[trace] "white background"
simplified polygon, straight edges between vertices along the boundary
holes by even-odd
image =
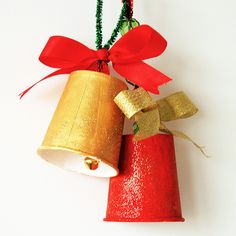
[[[201,110],[194,118],[173,122],[170,126],[188,133],[193,139],[206,146],[211,159],[204,159],[198,150],[186,141],[175,139],[183,215],[186,219],[186,223],[107,223],[102,221],[105,215],[108,186],[108,180],[84,176],[67,172],[46,163],[36,155],[36,149],[40,144],[66,81],[66,76],[55,77],[39,85],[22,100],[18,101],[17,94],[31,84],[53,70],[41,64],[37,59],[49,36],[56,34],[63,35],[79,40],[90,47],[94,47],[95,29],[95,0],[8,0],[0,0],[0,65],[1,69],[0,86],[0,143],[1,147],[0,178],[0,236],[73,236],[77,235],[126,236],[157,235],[168,236],[207,236],[236,235],[236,191],[235,187],[236,175],[236,124],[235,120],[236,82],[235,54],[236,33],[235,0],[135,0],[135,16],[140,22],[149,24],[161,33],[168,41],[169,45],[165,53],[158,58],[150,60],[149,63],[173,78],[173,82],[161,88],[161,97],[180,90],[184,90]],[[120,0],[104,0],[104,37],[107,38],[115,24],[121,7]]]

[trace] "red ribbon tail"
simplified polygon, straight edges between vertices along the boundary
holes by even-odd
[[[55,71],[52,73],[43,78],[32,85],[18,95],[20,98],[20,99],[27,93],[35,86],[41,82],[47,79],[56,75],[63,74],[71,73],[67,71],[69,70],[70,71],[72,70],[70,69],[60,69],[56,71]]]
[[[130,64],[113,64],[114,69],[121,75],[128,80],[150,92],[157,94],[159,93],[158,88],[160,86],[172,80],[170,78],[154,68],[145,63],[141,61],[141,62],[134,63]]]

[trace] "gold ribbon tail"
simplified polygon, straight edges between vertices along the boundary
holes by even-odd
[[[161,126],[160,131],[169,133],[176,137],[181,138],[190,142],[206,157],[209,158],[210,156],[206,154],[206,152],[204,150],[205,147],[203,146],[201,146],[194,141],[187,135],[184,133],[180,131],[174,130],[169,130],[162,122]]]

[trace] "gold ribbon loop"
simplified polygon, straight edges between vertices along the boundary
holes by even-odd
[[[134,117],[138,128],[135,134],[135,140],[141,140],[147,138],[156,134],[161,131],[161,132],[170,133],[175,136],[182,138],[191,142],[206,156],[207,156],[203,150],[203,148],[197,144],[190,138],[182,132],[169,130],[162,122],[175,120],[187,118],[193,116],[198,110],[197,108],[186,95],[182,92],[178,92],[157,101],[154,101],[147,91],[146,92],[143,88],[139,88],[134,90],[126,90],[122,91],[116,96],[114,100],[117,105],[126,116],[129,119]]]
[[[183,92],[178,92],[157,101],[159,113],[162,121],[171,121],[173,120],[187,118],[193,116],[198,110],[197,108]]]
[[[150,107],[150,106],[155,104],[155,103],[147,91],[143,89],[139,88],[137,89],[132,91],[128,90],[124,90],[122,91],[116,96],[114,100],[115,102],[128,119],[132,118],[134,115],[146,108]]]

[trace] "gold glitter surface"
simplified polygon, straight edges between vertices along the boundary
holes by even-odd
[[[150,107],[150,106],[155,104],[155,103],[151,97],[148,93],[148,92],[141,88],[139,88],[137,89],[132,91],[128,90],[123,91],[118,94],[115,98],[114,100],[115,102],[118,106],[121,109],[128,119],[132,118],[135,114],[141,111],[146,108]]]
[[[170,121],[178,119],[186,118],[190,117],[195,114],[198,110],[197,108],[183,92],[178,92],[157,101],[158,107],[160,114],[160,116],[162,121]]]
[[[141,113],[143,112],[141,112],[136,115],[135,116],[135,121],[136,121],[139,128],[139,130],[135,135],[135,140],[142,140],[149,137],[154,135],[158,133],[159,132],[160,122],[160,117],[158,109],[153,109],[148,111]]]
[[[39,149],[53,150],[62,149],[71,152],[76,152],[85,156],[92,156],[106,163],[117,170],[121,140],[122,131],[123,131],[124,116],[120,110],[113,101],[116,95],[121,91],[127,89],[127,86],[123,82],[104,73],[89,71],[76,71],[71,74],[48,129],[42,145]]]

